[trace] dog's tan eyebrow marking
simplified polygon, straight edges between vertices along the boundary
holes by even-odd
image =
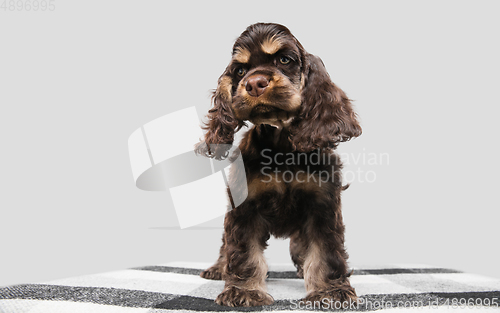
[[[233,60],[238,62],[241,63],[248,63],[251,55],[250,51],[245,48],[237,47],[234,52],[233,55]]]
[[[280,39],[275,36],[271,36],[273,37],[267,38],[262,42],[261,47],[262,51],[267,54],[274,54],[280,50],[282,48],[283,44]]]

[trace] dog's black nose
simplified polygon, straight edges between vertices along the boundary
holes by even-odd
[[[258,97],[263,94],[265,90],[268,86],[269,82],[268,78],[262,75],[256,75],[251,77],[250,77],[246,83],[246,90],[250,96],[254,97]]]

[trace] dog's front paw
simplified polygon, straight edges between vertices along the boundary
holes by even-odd
[[[250,290],[232,286],[224,289],[224,291],[220,294],[218,296],[215,301],[217,304],[227,306],[234,307],[238,307],[242,306],[246,307],[255,306],[269,305],[273,303],[274,299],[266,292],[261,290]]]
[[[347,308],[351,307],[356,304],[358,299],[356,294],[354,288],[349,285],[343,285],[341,286],[334,286],[330,289],[321,291],[313,291],[309,293],[303,301],[313,303],[319,301],[323,305],[327,305],[331,308]]]
[[[202,278],[214,280],[222,280],[222,272],[219,266],[213,266],[203,271],[200,275]]]

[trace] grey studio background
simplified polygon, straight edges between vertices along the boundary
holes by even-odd
[[[53,1],[54,11],[10,10],[8,5],[0,10],[0,100],[1,108],[0,285],[41,281],[72,276],[175,261],[215,262],[221,241],[221,219],[190,230],[179,230],[169,193],[139,191],[134,185],[128,157],[127,140],[133,131],[149,121],[182,108],[195,105],[201,117],[210,106],[210,93],[229,61],[232,43],[248,25],[260,21],[283,23],[290,29],[309,52],[321,56],[332,78],[353,100],[365,130],[361,137],[339,147],[350,158],[344,170],[361,174],[344,194],[344,217],[347,228],[346,243],[352,265],[418,263],[453,268],[500,278],[498,247],[499,200],[498,129],[500,70],[498,1],[375,1],[240,2],[92,1]],[[287,241],[272,240],[266,254],[270,263],[289,262]]]

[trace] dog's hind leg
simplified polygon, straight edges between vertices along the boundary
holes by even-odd
[[[223,234],[222,242],[223,242],[221,247],[220,249],[219,256],[217,260],[214,265],[213,265],[209,268],[203,271],[200,275],[202,278],[214,280],[222,280],[222,274],[227,262],[226,259],[225,249],[226,245],[225,240],[225,235]]]
[[[298,231],[290,236],[290,252],[291,258],[297,270],[297,276],[300,278],[304,278],[303,269],[304,262],[307,251],[307,247],[305,242],[300,238],[300,232]]]

